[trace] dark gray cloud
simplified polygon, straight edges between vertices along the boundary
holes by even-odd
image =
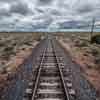
[[[36,11],[40,13],[44,13],[45,12],[41,9],[37,8],[35,8]]]
[[[3,8],[1,9],[0,10],[0,17],[9,17],[11,15],[9,11],[9,10]]]
[[[0,2],[9,3],[18,1],[20,0],[0,0]]]
[[[10,8],[10,12],[12,13],[16,13],[24,15],[26,15],[30,13],[30,10],[26,4],[19,2],[12,4]]]
[[[52,15],[61,16],[61,12],[57,10],[52,10],[51,13]]]
[[[88,4],[84,4],[79,6],[78,5],[77,11],[80,13],[86,13],[94,11],[95,9],[92,5]]]
[[[0,0],[0,2],[7,2],[12,1],[14,0]]]
[[[47,5],[53,2],[51,1],[53,0],[38,0],[38,4],[43,5]]]

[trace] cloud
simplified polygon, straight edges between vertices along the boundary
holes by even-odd
[[[94,15],[94,12],[96,12],[96,10],[98,10],[99,8],[98,8],[100,5],[98,5],[95,3],[91,1],[91,2],[83,2],[83,3],[81,2],[81,3],[79,3],[79,5],[76,7],[76,10],[77,10],[78,14],[83,14],[84,17],[85,15],[90,15],[90,17],[92,17],[92,15]],[[94,1],[97,1],[97,0]],[[82,15],[81,16],[82,16]]]
[[[0,3],[0,5],[3,5],[1,6],[0,7],[0,18],[3,17],[1,18],[5,17],[9,17],[10,15],[9,9],[9,5],[4,3]]]
[[[10,12],[13,13],[18,13],[24,15],[28,15],[26,14],[30,13],[30,10],[26,4],[19,2],[18,3],[14,3],[16,4],[11,5]]]
[[[10,15],[9,10],[4,9],[0,9],[0,17],[9,17]]]
[[[88,25],[91,21],[94,16],[96,19],[96,21],[100,21],[100,1],[98,0],[61,0],[0,0],[0,5],[3,5],[1,6],[0,7],[0,18],[2,18],[2,21],[0,21],[0,30],[37,30],[44,29],[42,30],[50,29],[48,30],[54,29],[58,29],[56,30],[62,29],[75,28],[79,27],[77,28],[88,26]],[[5,27],[6,25],[6,29]],[[17,28],[14,28],[15,27]]]
[[[57,16],[61,16],[61,12],[55,9],[51,11],[51,15]]]
[[[86,3],[87,4],[80,5],[77,9],[78,12],[82,14],[82,13],[86,13],[91,12],[95,10],[93,6]]]
[[[13,2],[14,0],[0,0],[0,2]],[[15,0],[16,1],[16,0]]]
[[[43,13],[45,12],[41,9],[37,8],[34,9],[39,13]]]
[[[47,5],[52,3],[52,0],[38,0],[38,4],[41,5]]]

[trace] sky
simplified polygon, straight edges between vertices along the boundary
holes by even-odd
[[[78,29],[79,30],[83,29],[84,30],[90,30],[91,28],[92,20],[94,17],[95,21],[95,28],[100,31],[99,27],[100,23],[100,0],[0,0],[0,31],[62,31]]]

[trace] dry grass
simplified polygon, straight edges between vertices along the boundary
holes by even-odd
[[[82,32],[78,33],[74,32],[72,33],[59,33],[58,35],[58,39],[61,44],[65,49],[66,50],[69,52],[72,58],[73,63],[76,63],[80,65],[81,72],[84,77],[92,84],[98,93],[100,93],[100,44],[94,44],[96,43],[91,44],[90,40],[90,36],[89,33],[80,33]],[[99,34],[100,34],[100,33],[95,33],[92,35]]]
[[[90,33],[86,32],[70,32],[68,33],[59,33],[59,36],[57,37],[62,37],[64,40],[64,42],[68,42],[67,39],[69,39],[69,41],[73,43],[74,51],[74,52],[78,53],[82,53],[84,56],[89,57],[91,58],[89,59],[93,59],[91,63],[94,63],[94,65],[90,67],[96,68],[94,69],[99,69],[100,71],[100,45],[98,44],[93,43],[92,45],[90,42]],[[96,36],[94,35],[100,34],[100,33],[93,33],[93,36]]]
[[[41,40],[41,36],[44,34],[40,33],[16,33],[12,32],[14,33],[0,33],[0,70],[2,70],[2,68],[8,61],[9,63],[10,58],[15,57],[13,56],[17,56],[16,55],[19,51],[24,50],[28,48],[32,48],[33,47],[33,43],[36,41],[40,41]]]

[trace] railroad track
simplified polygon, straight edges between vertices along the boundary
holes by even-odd
[[[48,41],[48,46],[47,46],[42,54],[39,66],[38,66],[34,72],[36,74],[34,74],[32,79],[30,83],[29,81],[29,85],[25,92],[25,96],[24,96],[23,100],[76,100],[76,94],[74,88],[73,90],[72,77],[71,72],[68,68],[68,70],[64,70],[64,65],[61,61],[61,59],[58,54],[60,53],[58,52],[57,51],[56,45],[54,45],[53,41],[49,40]]]

